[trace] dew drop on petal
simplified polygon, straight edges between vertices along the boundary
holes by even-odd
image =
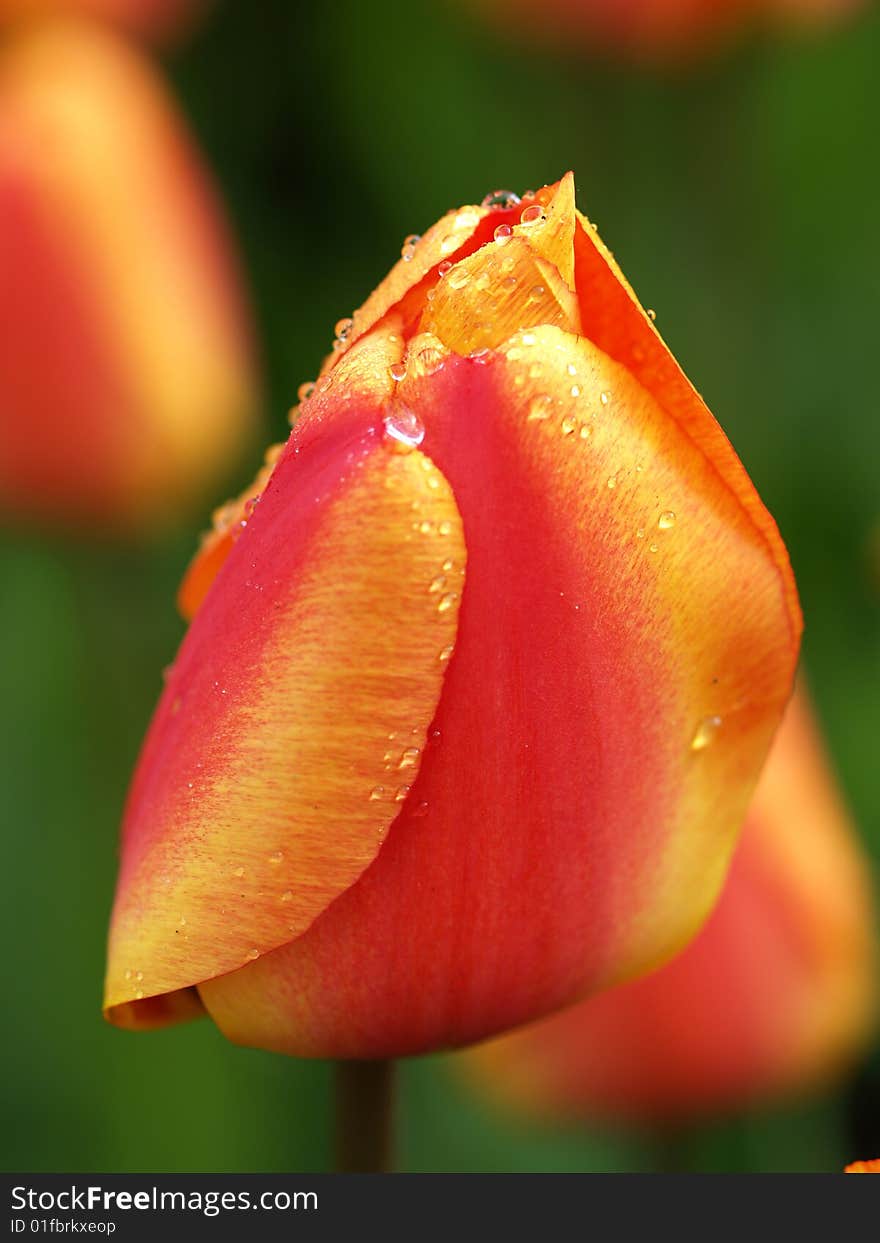
[[[550,417],[552,402],[552,397],[548,394],[543,394],[535,397],[531,402],[528,415],[528,421],[544,421]]]
[[[660,514],[657,525],[662,530],[667,530],[674,526],[676,519],[676,514],[672,510],[667,510]]]
[[[519,205],[521,202],[521,197],[514,192],[507,190],[496,190],[487,194],[482,201],[481,205],[485,208],[494,208],[509,209]]]
[[[447,282],[450,288],[457,290],[464,288],[470,282],[470,273],[465,267],[456,267],[448,275]]]
[[[297,397],[299,402],[304,402],[313,394],[316,386],[314,382],[310,381],[300,385],[297,391]]]
[[[407,262],[411,261],[414,255],[416,247],[421,239],[420,235],[412,234],[405,237],[401,250],[401,258]]]
[[[718,715],[710,715],[703,718],[699,723],[691,741],[691,751],[700,751],[708,747],[714,740],[722,724],[722,717]]]
[[[406,450],[418,447],[424,439],[425,429],[421,421],[415,413],[407,408],[402,407],[388,414],[383,421],[384,435]]]
[[[251,961],[255,960],[260,957],[260,952],[258,948],[254,948],[247,952],[246,958]]]
[[[370,801],[381,801],[385,796],[386,791],[384,786],[379,785],[373,788],[370,793]]]
[[[418,761],[420,753],[419,748],[411,747],[404,750],[401,755],[398,764],[398,770],[406,770],[415,767]]]
[[[531,204],[522,211],[520,218],[520,223],[527,226],[535,223],[541,219],[543,215],[543,208],[538,204]]]
[[[495,229],[493,236],[495,241],[499,245],[504,245],[512,238],[512,229],[510,225],[502,224]]]
[[[292,901],[294,896],[292,890],[285,890],[281,895],[280,900],[284,903],[288,903]]]

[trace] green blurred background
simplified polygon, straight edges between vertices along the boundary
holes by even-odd
[[[358,305],[397,257],[404,234],[421,231],[443,211],[501,186],[523,191],[575,169],[581,205],[596,221],[663,333],[727,431],[781,528],[795,564],[807,621],[804,659],[843,784],[874,860],[880,859],[880,486],[880,419],[878,413],[880,14],[876,8],[820,37],[750,41],[683,72],[641,71],[594,58],[539,53],[437,0],[337,0],[331,5],[264,0],[258,5],[222,2],[165,66],[224,191],[251,279],[267,373],[267,442],[283,437],[298,384],[314,377],[337,320]],[[0,537],[3,714],[0,774],[8,882],[2,910],[7,1016],[0,1035],[7,1104],[0,1166],[23,1170],[220,1171],[323,1170],[330,1162],[330,1068],[232,1047],[208,1022],[143,1036],[103,1025],[100,1004],[105,930],[114,885],[117,829],[126,786],[162,677],[182,634],[172,595],[204,519],[197,518],[151,547],[100,546],[7,532]],[[846,1159],[880,1154],[880,1052],[834,1095],[702,1127],[663,1145],[640,1132],[536,1129],[493,1118],[461,1092],[441,1057],[415,1060],[402,1068],[401,1165],[402,1170],[648,1170],[670,1159],[695,1170],[837,1170]],[[248,481],[260,457],[257,445],[230,488]]]

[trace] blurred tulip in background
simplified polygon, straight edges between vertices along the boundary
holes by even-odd
[[[572,42],[640,59],[691,57],[711,49],[744,29],[780,26],[789,28],[818,25],[861,8],[862,0],[548,0],[548,4],[536,5],[528,0],[478,0],[513,33],[517,28],[550,42]]]
[[[164,43],[180,37],[191,29],[196,19],[207,6],[208,0],[0,0],[0,28],[54,16],[79,16],[92,18],[114,24],[131,33]]]
[[[462,1064],[477,1085],[500,1101],[537,1114],[570,1118],[623,1117],[651,1122],[681,1121],[815,1089],[841,1076],[865,1050],[874,1029],[877,960],[869,869],[834,783],[803,689],[791,704],[754,798],[722,897],[701,934],[677,958],[657,972],[467,1054]]]
[[[181,598],[193,619],[155,715],[129,797],[107,975],[107,1017],[125,1027],[149,1027],[207,1010],[232,1040],[297,1055],[380,1058],[475,1041],[652,967],[691,937],[714,903],[756,779],[789,695],[801,628],[795,587],[782,541],[729,443],[673,359],[589,222],[576,210],[572,175],[536,194],[493,193],[405,242],[399,263],[355,315],[337,323],[335,347],[315,385],[306,385],[288,446],[275,451],[247,506],[224,515],[191,570]]]
[[[150,63],[116,36],[90,24],[61,21],[29,27],[0,46],[0,510],[10,516],[122,529],[144,528],[177,516],[233,463],[255,426],[257,380],[248,314],[231,241],[221,205],[181,116]]]

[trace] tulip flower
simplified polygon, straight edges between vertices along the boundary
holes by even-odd
[[[204,0],[0,0],[0,23],[7,25],[38,18],[62,16],[80,16],[98,19],[118,26],[133,34],[164,43],[189,29],[198,11],[205,7]]]
[[[109,951],[105,1013],[119,1026],[146,1028],[206,1010],[232,1040],[295,1055],[377,1059],[476,1041],[652,967],[690,938],[715,901],[755,781],[790,692],[801,627],[795,588],[781,538],[727,440],[665,346],[591,225],[576,209],[572,176],[525,199],[501,191],[406,240],[400,261],[355,315],[338,322],[336,344],[315,386],[305,386],[288,444],[271,452],[262,480],[245,505],[223,512],[186,579],[181,599],[192,620],[154,717],[129,796]]]
[[[0,509],[12,514],[126,528],[141,527],[177,510],[233,461],[253,427],[257,391],[249,324],[224,216],[198,155],[169,97],[146,60],[108,32],[65,21],[40,26],[7,42],[0,51],[0,393]]]
[[[657,1122],[722,1111],[824,1084],[852,1064],[872,1033],[876,1001],[876,958],[869,870],[838,794],[802,689],[792,702],[757,789],[723,895],[699,936],[675,959],[659,971],[473,1051],[464,1059],[475,1083],[502,1101],[550,1116],[620,1116]]]
[[[639,59],[672,58],[697,54],[712,48],[744,27],[816,25],[842,16],[859,8],[863,0],[551,0],[547,6],[537,7],[528,0],[506,0],[502,7],[498,0],[481,0],[481,4],[504,21],[506,27],[520,27],[548,40],[582,43]]]

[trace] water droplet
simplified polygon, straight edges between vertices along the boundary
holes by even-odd
[[[444,278],[449,273],[453,266],[452,262],[447,260],[442,262],[437,269],[439,278]]]
[[[534,300],[539,300],[544,297],[546,291],[543,285],[538,284],[532,287],[529,293],[530,298]]]
[[[406,407],[400,407],[386,416],[383,421],[383,427],[385,435],[397,444],[405,449],[411,449],[419,446],[424,439],[425,433],[424,427],[417,415]]]
[[[561,431],[564,436],[568,436],[572,434],[578,429],[578,420],[571,416],[567,416],[562,420],[561,427]]]
[[[580,428],[579,435],[580,439],[587,440],[591,434],[591,427],[587,424],[583,424]]]
[[[125,980],[129,981],[133,979],[134,974],[131,969],[127,969],[124,974]]]
[[[309,381],[310,382],[305,382],[298,387],[297,394],[297,398],[299,402],[307,401],[311,396],[315,390],[315,382]]]
[[[530,405],[529,412],[527,417],[528,421],[543,421],[549,418],[553,401],[552,397],[548,394],[542,394],[534,398]]]
[[[442,614],[448,611],[454,606],[458,599],[458,595],[454,592],[450,592],[443,596],[438,603],[437,608],[438,612]]]
[[[246,956],[247,960],[251,961],[255,960],[260,957],[260,952],[258,948],[254,948],[249,950]]]
[[[424,818],[428,813],[428,804],[425,800],[419,803],[412,809],[411,814],[414,818]]]
[[[187,920],[185,916],[181,915],[178,920],[178,926],[182,927],[187,925]]]
[[[513,235],[511,226],[507,224],[502,224],[496,228],[493,235],[495,242],[499,245],[506,245]]]
[[[503,289],[512,290],[517,284],[517,276],[511,275],[504,278],[501,283]]]
[[[135,975],[135,979],[139,982],[144,980],[144,971],[136,971]]]
[[[238,878],[245,876],[245,871],[244,867],[239,867],[234,870],[233,875]]]
[[[406,377],[407,371],[407,364],[403,361],[392,364],[389,368],[389,374],[391,378],[395,383],[399,383]]]
[[[429,344],[420,348],[411,358],[416,370],[422,375],[429,376],[434,374],[443,368],[446,356],[442,348]]]
[[[398,764],[398,769],[403,770],[414,768],[418,762],[420,751],[417,747],[405,748],[401,755]]]
[[[521,197],[514,192],[507,190],[496,190],[487,194],[482,201],[481,205],[485,208],[494,208],[509,209],[519,205],[521,202]]]
[[[381,801],[385,796],[386,791],[384,786],[378,785],[371,790],[369,797],[371,801]]]
[[[447,282],[450,288],[457,290],[464,288],[470,281],[470,273],[465,267],[457,267],[450,272],[447,278]]]
[[[580,397],[581,393],[581,390],[579,385],[576,384],[571,386],[570,393],[571,397],[576,398]]]
[[[409,793],[411,788],[409,785],[402,785],[396,789],[394,798],[396,802],[401,802],[405,800]]]
[[[438,533],[442,536],[448,536],[452,530],[452,523],[449,521],[443,521],[438,524]]]
[[[336,339],[341,343],[345,343],[351,333],[355,323],[351,317],[345,317],[337,321],[334,330]]]
[[[420,235],[410,234],[404,240],[401,250],[401,257],[404,261],[408,261],[412,260],[417,244],[421,239]]]
[[[668,510],[660,514],[657,525],[662,530],[666,530],[674,526],[676,519],[676,515],[674,511]]]
[[[453,644],[442,648],[439,654],[439,660],[441,664],[447,663],[453,654],[454,648]]]
[[[651,543],[649,546],[649,552],[653,554],[657,553],[660,547],[655,543]]]
[[[292,890],[285,890],[281,895],[280,900],[284,903],[288,903],[292,901],[294,896]]]
[[[654,309],[648,309],[646,313],[649,318],[652,322],[656,320],[657,314]]]
[[[616,476],[612,476],[608,478],[607,483],[608,488],[612,489],[616,486],[618,481]]]
[[[520,223],[527,226],[535,223],[543,218],[543,208],[538,204],[533,204],[526,207],[522,212],[520,218]]]
[[[608,391],[604,391],[600,393],[600,401],[602,405],[607,405],[609,402],[612,394]]]
[[[713,742],[722,724],[722,717],[718,715],[710,715],[703,718],[699,723],[691,741],[691,751],[699,751],[705,749]]]
[[[139,1000],[144,998],[144,991],[140,989],[135,992],[135,998]]]
[[[440,575],[432,581],[429,587],[429,593],[436,593],[444,590],[447,584],[447,579],[445,575]]]
[[[269,862],[274,865],[280,864],[283,860],[284,856],[282,851],[278,850],[269,855]]]

